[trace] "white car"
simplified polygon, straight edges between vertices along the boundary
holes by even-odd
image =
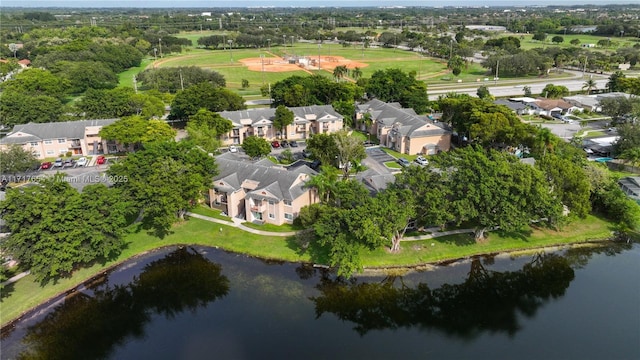
[[[238,148],[236,146],[232,145],[230,146],[229,147],[229,152],[234,153],[238,152]]]
[[[87,164],[87,158],[83,157],[82,157],[77,160],[76,165],[77,167],[86,166]]]
[[[428,160],[421,156],[418,156],[414,161],[419,164],[424,166],[427,165],[428,165]]]

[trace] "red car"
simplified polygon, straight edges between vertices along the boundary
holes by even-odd
[[[52,162],[43,162],[40,167],[40,169],[44,170],[49,169],[51,169],[53,165]]]
[[[96,162],[97,165],[101,165],[106,163],[106,158],[103,156],[101,155],[97,157]]]
[[[280,143],[277,141],[273,141],[271,144],[273,148],[278,148],[280,147]]]

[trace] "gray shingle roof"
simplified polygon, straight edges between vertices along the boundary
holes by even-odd
[[[0,139],[0,144],[23,144],[32,141],[37,141],[62,138],[69,139],[79,139],[84,138],[86,127],[93,126],[105,126],[111,124],[118,119],[102,119],[100,120],[83,120],[62,122],[40,123],[29,123],[15,126],[11,133],[7,134],[4,138]],[[14,135],[19,132],[30,135],[16,136]]]
[[[276,200],[288,200],[293,201],[306,191],[305,185],[305,181],[295,184],[301,174],[313,175],[315,172],[307,167],[303,166],[290,170],[283,168],[272,166],[265,166],[264,163],[253,163],[242,161],[237,157],[229,153],[217,157],[216,161],[218,165],[219,175],[214,178],[214,182],[221,180],[228,184],[228,186],[222,186],[215,184],[216,188],[226,191],[233,189],[233,191],[239,190],[246,179],[258,183],[258,186],[253,190],[247,190],[247,196],[251,197],[272,198],[261,193],[264,191],[274,196]]]
[[[224,118],[228,119],[233,122],[235,127],[241,127],[245,122],[245,126],[250,121],[252,126],[262,120],[272,122],[275,117],[276,108],[257,108],[253,109],[234,111],[225,111],[218,113]],[[320,122],[334,120],[342,120],[343,116],[336,112],[331,105],[312,105],[314,106],[296,107],[289,108],[294,114],[294,122],[299,123],[304,123],[308,121],[307,116],[311,115],[316,118]],[[327,119],[322,119],[323,117],[327,117]]]
[[[369,112],[374,121],[382,122],[385,125],[390,127],[398,123],[401,125],[397,127],[399,133],[410,138],[439,135],[445,134],[449,132],[442,123],[435,123],[426,116],[417,115],[413,109],[403,108],[397,103],[387,103],[374,99],[365,104],[359,105],[358,108],[361,113]],[[430,130],[417,130],[429,124]]]

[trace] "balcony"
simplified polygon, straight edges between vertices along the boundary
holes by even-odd
[[[250,206],[250,210],[253,212],[262,212],[266,211],[266,205],[263,203],[256,203],[258,204],[253,204]]]
[[[70,142],[70,146],[68,147],[73,148],[81,148],[81,144],[79,140],[74,140]]]

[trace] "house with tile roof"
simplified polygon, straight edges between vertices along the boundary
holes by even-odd
[[[226,153],[216,158],[219,173],[213,180],[212,186],[209,190],[209,207],[223,210],[228,216],[243,218],[247,221],[259,223],[268,223],[278,225],[286,223],[292,223],[299,213],[301,208],[319,201],[316,190],[305,184],[316,172],[306,166],[302,166],[291,169],[273,165],[268,159],[254,163],[243,161],[233,153]]]
[[[412,109],[403,107],[397,103],[386,103],[376,99],[357,106],[356,120],[360,122],[362,129],[376,135],[381,145],[385,146],[401,153],[414,155],[419,154],[431,155],[443,151],[449,151],[451,142],[451,132],[446,124],[432,120],[426,116],[419,115]],[[362,120],[366,112],[370,115],[372,123],[368,130]]]
[[[249,136],[255,135],[263,138],[268,141],[279,139],[296,140],[304,140],[317,133],[332,133],[342,129],[343,125],[343,116],[336,112],[331,105],[312,105],[314,106],[296,107],[289,108],[294,114],[294,119],[293,123],[285,128],[282,134],[272,125],[275,118],[275,108],[259,108],[235,111],[225,111],[218,113],[224,118],[230,120],[233,124],[233,129],[222,137],[223,145],[241,144]]]
[[[15,126],[12,131],[0,140],[0,149],[4,149],[13,144],[21,145],[24,149],[33,153],[37,159],[41,159],[62,156],[69,152],[75,155],[87,155],[106,154],[120,151],[115,142],[101,139],[99,133],[102,127],[113,123],[118,119],[103,119],[101,120],[86,120],[45,123],[29,123]]]

